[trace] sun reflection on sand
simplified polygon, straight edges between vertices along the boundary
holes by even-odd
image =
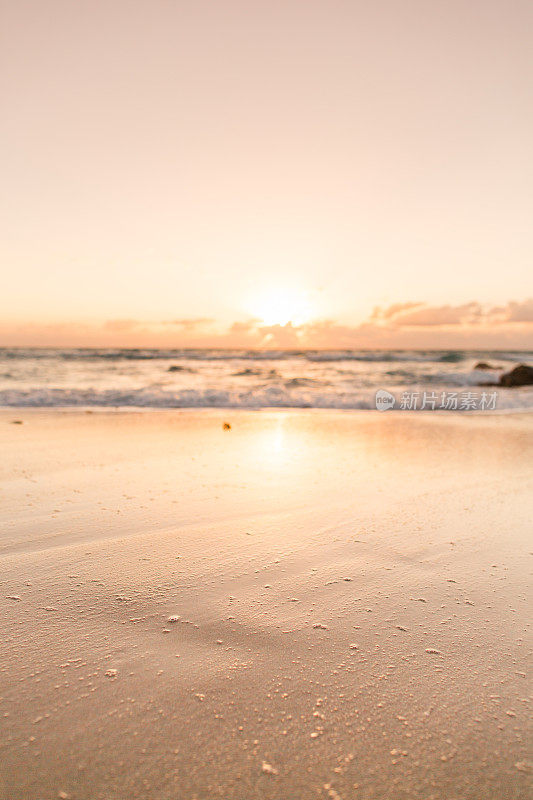
[[[287,415],[283,414],[271,426],[261,427],[249,435],[249,447],[253,456],[265,469],[272,470],[289,467],[295,469],[309,451],[311,442],[304,433],[287,425]]]

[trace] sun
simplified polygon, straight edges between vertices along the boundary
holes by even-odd
[[[287,287],[277,287],[264,290],[253,297],[249,305],[249,311],[266,325],[285,325],[290,322],[294,325],[300,325],[306,323],[310,319],[312,312],[311,304],[305,291]]]

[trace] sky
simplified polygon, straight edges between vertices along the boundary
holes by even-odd
[[[2,205],[0,345],[175,346],[412,346],[533,347],[532,269],[533,3],[525,0],[229,0],[1,0]]]

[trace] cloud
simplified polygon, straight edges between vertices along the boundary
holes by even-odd
[[[457,306],[446,305],[440,306],[426,306],[419,304],[415,311],[404,309],[389,316],[393,324],[403,326],[436,326],[473,324],[483,316],[483,311],[479,303],[472,302]]]
[[[533,299],[528,299],[522,302],[511,301],[504,306],[496,307],[485,307],[475,301],[454,306],[450,305],[433,306],[421,303],[414,303],[394,304],[385,309],[376,309],[370,319],[378,321],[386,321],[397,327],[414,326],[428,327],[444,326],[497,325],[515,322],[533,322]]]
[[[187,330],[191,330],[200,327],[206,326],[214,322],[213,318],[201,317],[196,318],[186,318],[158,321],[153,321],[130,319],[114,319],[106,321],[103,325],[104,330],[117,331],[129,331],[137,329],[154,328],[161,326],[173,326]]]
[[[416,302],[396,303],[384,308],[377,307],[366,321],[356,326],[341,325],[331,320],[312,323],[298,330],[300,346],[315,348],[362,348],[433,348],[438,349],[455,348],[486,349],[501,348],[533,349],[533,298],[520,302],[512,301],[501,307],[485,306],[476,301],[455,305],[432,305]]]
[[[516,302],[510,302],[507,307],[507,322],[522,322],[533,323],[533,297],[520,303]]]
[[[260,330],[264,335],[264,341],[267,346],[272,346],[276,348],[287,349],[297,348],[300,344],[299,335],[299,329],[295,327],[290,322],[285,325],[262,326]]]
[[[191,330],[213,324],[214,322],[213,318],[201,317],[196,318],[184,318],[165,321],[159,324],[174,326],[187,330]]]
[[[374,310],[370,318],[371,319],[389,319],[405,311],[424,305],[422,302],[407,302],[405,303],[395,303],[384,309],[378,306]]]
[[[211,347],[243,349],[377,349],[381,348],[432,349],[464,348],[477,349],[533,349],[533,298],[522,301],[512,301],[500,306],[485,306],[476,301],[455,305],[433,305],[415,301],[375,308],[367,319],[356,325],[342,324],[335,320],[321,320],[299,326],[291,324],[266,326],[256,319],[238,321],[226,327],[218,326],[213,319],[203,317],[156,321],[128,319],[113,319],[102,323],[0,324],[0,346],[46,346],[202,348]]]

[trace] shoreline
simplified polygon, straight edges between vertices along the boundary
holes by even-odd
[[[431,416],[453,418],[467,417],[469,418],[486,417],[490,418],[508,414],[529,416],[533,415],[533,408],[511,407],[486,410],[451,410],[443,409],[411,410],[389,409],[383,412],[375,408],[282,406],[247,407],[239,406],[187,406],[173,407],[151,406],[75,406],[29,406],[19,405],[17,406],[0,406],[0,418],[11,413],[73,413],[86,414],[107,413],[112,414],[149,413],[154,412],[172,414],[221,414],[225,412],[239,414],[283,413],[306,414],[340,414],[389,416],[398,418],[416,416],[426,418]]]

